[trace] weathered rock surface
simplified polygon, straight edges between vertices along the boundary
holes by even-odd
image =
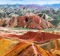
[[[39,29],[52,28],[54,27],[51,23],[38,16],[34,14],[27,14],[23,16],[18,16],[17,18],[13,17],[12,18],[9,22],[8,25],[10,27],[15,27],[17,25],[19,27],[29,28],[34,29]]]

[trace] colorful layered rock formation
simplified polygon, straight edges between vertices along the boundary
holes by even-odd
[[[9,27],[15,27],[15,26],[27,28],[34,29],[40,29],[49,28],[53,28],[54,27],[51,23],[40,17],[34,14],[30,15],[31,14],[27,14],[29,15],[19,16],[17,18],[15,17],[11,17],[13,18],[9,21],[8,26]]]
[[[5,54],[6,53],[13,48],[15,47],[13,46],[15,46],[20,42],[18,41],[13,39],[3,38],[0,37],[0,56],[4,56]]]
[[[53,55],[57,56],[56,55],[60,55],[59,52],[60,54],[60,51],[57,49],[55,49],[47,51],[41,48],[40,45],[41,44],[36,44],[37,41],[38,43],[46,41],[51,40],[59,39],[60,37],[60,35],[58,34],[51,33],[41,32],[34,32],[30,31],[22,35],[10,34],[4,33],[6,34],[1,33],[0,36],[0,56],[55,56]],[[55,46],[56,46],[56,45],[55,44]],[[60,48],[59,47],[59,49],[60,49]],[[54,50],[55,50],[55,51],[54,52]],[[58,52],[58,53],[57,54],[57,52]]]
[[[39,42],[37,43],[48,41],[58,39],[60,39],[60,35],[58,34],[45,32],[38,32],[28,31],[28,32],[23,34],[23,35],[10,34],[1,34],[0,36],[13,38],[17,38],[27,40],[33,42]]]
[[[33,55],[37,56],[41,56],[39,55],[44,56],[48,56],[48,55],[40,46],[36,45],[33,43],[23,40],[19,39],[20,40],[16,39],[10,38],[6,37],[8,38],[1,38],[0,41],[0,56],[35,56]]]

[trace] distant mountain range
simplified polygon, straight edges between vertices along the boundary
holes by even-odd
[[[10,6],[15,7],[20,7],[18,8],[22,7],[21,8],[25,7],[25,8],[38,9],[43,9],[52,8],[56,9],[60,8],[60,4],[48,4],[44,5],[32,4],[25,4],[27,5],[21,4],[13,4],[15,5],[3,4],[5,5],[0,5],[0,7],[12,7]]]
[[[50,4],[52,5],[46,4],[48,5],[43,5],[51,8],[60,8],[60,4]]]

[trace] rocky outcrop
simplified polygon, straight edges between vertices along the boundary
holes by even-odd
[[[7,21],[9,20],[4,19],[0,19],[0,28],[1,26],[5,27],[7,25]]]
[[[17,18],[16,17],[12,17],[7,24],[7,27],[15,27],[17,24]]]
[[[29,28],[34,29],[39,29],[52,28],[54,27],[51,23],[38,16],[34,14],[27,14],[23,16],[19,16],[16,18],[13,17],[9,22],[9,24],[8,22],[9,27],[13,27],[17,25],[19,27]]]
[[[41,17],[46,20],[49,21],[55,20],[53,18],[44,13],[35,13],[40,17]]]

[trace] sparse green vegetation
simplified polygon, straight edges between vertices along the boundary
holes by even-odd
[[[51,20],[53,21],[49,21],[55,26],[59,26],[58,25],[60,22],[60,20]]]
[[[60,29],[58,28],[47,28],[49,29],[44,29],[44,31],[48,32],[58,30],[56,31],[60,31]]]
[[[17,28],[10,28],[13,30],[38,30],[36,29],[31,29],[19,27]]]

